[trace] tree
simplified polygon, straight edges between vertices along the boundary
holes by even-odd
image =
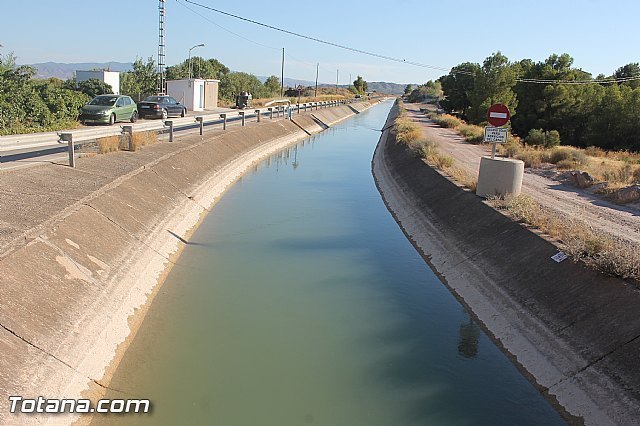
[[[239,72],[233,72],[235,73],[224,74],[220,82],[219,93],[221,98],[229,102],[235,101],[236,97],[240,92],[245,91],[250,92],[255,99],[269,96],[264,86],[257,77],[251,74]]]
[[[274,96],[278,94],[279,94],[281,86],[278,77],[277,77],[273,75],[269,77],[268,77],[264,84],[265,89],[267,94],[270,96]]]
[[[368,84],[367,83],[362,77],[358,75],[356,80],[354,80],[353,85],[356,91],[356,93],[361,94],[365,94],[368,88]]]
[[[114,93],[112,87],[108,84],[100,80],[96,79],[89,79],[78,83],[78,89],[83,93],[92,98],[98,95]]]
[[[409,84],[408,83],[405,87],[404,92],[405,95],[409,95],[413,90],[413,85]]]
[[[516,115],[516,110],[518,103],[516,94],[513,89],[516,83],[516,68],[510,64],[507,57],[498,52],[485,60],[480,70],[476,75],[475,84],[474,88],[468,95],[470,106],[467,114],[470,121],[476,123],[480,123],[486,120],[486,113],[489,107],[494,104],[499,103],[506,105],[512,112],[512,116]]]
[[[120,73],[121,85],[121,93],[128,95],[139,101],[145,97],[155,93],[157,89],[157,78],[156,65],[153,58],[149,57],[146,63],[140,58],[136,58],[133,64],[133,71]]]
[[[191,58],[191,74],[192,78],[219,79],[230,72],[230,69],[216,59],[211,58],[206,60],[201,57],[196,56]],[[186,59],[181,63],[167,68],[166,75],[168,80],[183,79],[189,77],[189,59]]]
[[[480,71],[480,64],[465,62],[453,68],[448,75],[444,76],[439,79],[445,98],[439,104],[448,112],[459,112],[465,119],[471,104],[469,98],[469,94],[475,89],[475,77]]]
[[[614,72],[614,76],[616,79],[631,78],[640,78],[640,63],[631,63],[619,68]],[[640,86],[640,80],[633,80],[621,83],[628,86],[634,89]]]

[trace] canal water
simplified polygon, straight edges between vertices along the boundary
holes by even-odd
[[[562,419],[482,331],[410,244],[384,205],[371,174],[371,158],[392,103],[387,102],[263,161],[230,189],[198,228],[162,287],[116,373],[110,386],[127,393],[110,392],[108,398],[149,398],[154,406],[151,415],[107,416],[96,423],[160,424],[265,425],[491,425],[562,424]]]

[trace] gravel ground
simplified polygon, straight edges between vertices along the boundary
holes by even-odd
[[[557,211],[566,216],[584,221],[595,229],[617,239],[630,241],[640,245],[640,203],[622,206],[607,201],[595,195],[572,186],[532,173],[527,170],[524,176],[522,192],[531,196],[544,207]],[[411,104],[405,103],[408,115],[412,120],[421,125],[424,136],[429,139],[437,142],[439,151],[450,155],[455,158],[455,164],[477,176],[481,157],[491,153],[490,146],[470,144],[453,130],[440,127],[419,111],[420,104]]]

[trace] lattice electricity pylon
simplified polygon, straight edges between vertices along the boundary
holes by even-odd
[[[166,0],[159,0],[159,31],[158,54],[158,63],[157,67],[158,79],[158,94],[163,95],[165,92],[165,65],[166,67],[165,58],[165,32]]]

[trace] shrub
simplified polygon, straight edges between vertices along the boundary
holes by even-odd
[[[482,127],[473,125],[465,124],[461,124],[458,128],[459,133],[464,136],[467,141],[475,144],[482,143],[484,138],[484,130]]]
[[[455,128],[459,127],[463,122],[456,117],[451,115],[445,114],[437,114],[430,118],[442,127],[449,128]]]
[[[640,184],[640,168],[638,168],[634,171],[633,175],[633,179],[635,183]]]
[[[601,148],[593,146],[590,146],[585,149],[585,154],[589,156],[596,157],[604,157],[606,156],[606,152]]]
[[[556,165],[559,170],[570,170],[574,169],[576,164],[574,161],[570,160],[566,159],[568,160],[563,160],[559,161]]]
[[[549,161],[554,164],[556,164],[564,160],[569,160],[574,162],[579,165],[588,165],[589,162],[587,157],[584,152],[576,148],[565,147],[563,148],[556,148],[551,151]]]
[[[516,155],[516,158],[523,161],[525,163],[525,167],[529,168],[533,168],[540,167],[543,162],[543,154],[541,151],[531,150],[524,150]]]
[[[543,146],[546,148],[552,148],[557,146],[561,144],[560,135],[557,130],[545,131],[541,129],[531,129],[524,141],[529,145],[539,146]]]
[[[435,159],[436,166],[439,168],[443,168],[444,169],[452,167],[455,161],[453,157],[445,154],[436,154]]]

